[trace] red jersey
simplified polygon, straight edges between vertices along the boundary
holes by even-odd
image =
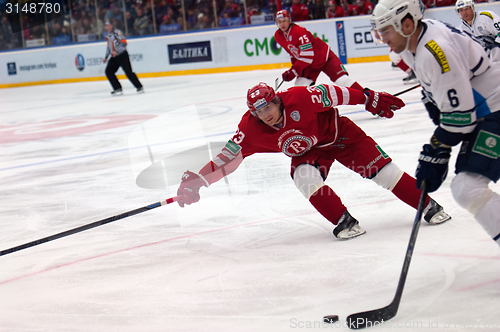
[[[337,141],[339,130],[339,111],[333,106],[363,104],[366,98],[362,91],[333,85],[322,84],[314,87],[295,86],[276,94],[281,98],[284,107],[283,114],[283,120],[280,127],[267,125],[247,111],[243,116],[233,137],[216,157],[198,172],[211,184],[219,180],[225,175],[232,173],[241,163],[244,158],[255,153],[272,152],[281,152],[290,157],[301,156],[313,149],[320,149],[330,147]]]
[[[368,1],[365,1],[365,2],[364,6],[361,6],[357,5],[356,8],[357,6],[356,14],[353,15],[365,15],[372,14],[372,13],[374,9],[374,5]]]
[[[290,13],[292,18],[292,21],[302,21],[309,20],[309,11],[307,5],[298,3],[300,4],[293,4],[290,9]]]
[[[335,11],[334,11],[329,8],[327,11],[327,18],[343,17],[346,16],[342,7],[338,6],[337,6]]]
[[[274,38],[292,57],[292,68],[301,76],[302,71],[308,66],[311,66],[315,68],[321,68],[326,62],[328,58],[330,47],[324,41],[319,38],[314,37],[314,35],[306,29],[296,24],[292,23],[286,36],[279,28],[275,33]]]

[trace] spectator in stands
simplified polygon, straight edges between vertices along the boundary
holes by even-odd
[[[333,18],[344,17],[345,15],[344,11],[341,6],[339,6],[337,2],[339,0],[330,0],[328,3],[328,8],[326,13],[326,17],[329,18]]]
[[[325,8],[323,0],[308,0],[307,6],[308,8],[309,14],[309,18],[312,20],[319,19],[323,19],[326,17],[325,14]]]
[[[149,22],[148,18],[144,13],[143,9],[141,8],[136,8],[136,17],[133,24],[134,28],[134,33],[136,36],[140,36],[147,35],[149,32]]]
[[[106,14],[105,19],[105,21],[111,22],[114,18],[115,19],[118,21],[123,21],[123,18],[121,10],[117,5],[113,4],[111,4],[109,9]]]
[[[134,12],[127,11],[125,12],[125,16],[128,34],[128,36],[134,36],[135,34],[134,28],[135,16],[134,17],[135,9]]]
[[[243,12],[239,4],[235,3],[232,6],[232,11],[228,13],[230,18],[243,17]]]
[[[309,11],[307,7],[304,3],[301,3],[301,0],[292,0],[292,5],[290,9],[290,13],[292,17],[292,21],[295,22],[309,20]]]
[[[172,20],[172,22],[176,22],[179,15],[177,15],[179,14],[175,12],[177,11],[174,11],[173,7],[169,6],[167,9],[167,14]]]
[[[169,17],[171,16],[165,15],[164,15],[160,24],[161,25],[165,25],[163,26],[170,25],[173,23],[171,18]]]
[[[187,10],[187,14],[186,18],[188,25],[194,29],[197,23],[197,16],[194,10],[194,9],[191,8]]]
[[[61,24],[58,22],[54,21],[52,24],[52,25],[49,32],[50,39],[54,38],[55,37],[60,37],[61,35]]]
[[[3,15],[1,18],[0,25],[0,43],[3,45],[0,45],[0,49],[11,49],[17,46],[17,39],[8,20],[7,16]]]
[[[362,0],[356,0],[356,4],[357,10],[356,8],[357,14],[355,15],[367,15],[372,14],[374,7],[374,6],[370,1]]]
[[[344,12],[344,16],[347,16],[358,15],[353,13],[357,13],[357,6],[348,2],[348,0],[340,0],[340,5],[342,8]]]
[[[186,27],[185,24],[184,20],[182,16],[178,16],[177,19],[177,24],[179,24],[181,29],[181,31],[185,31],[190,29],[189,24],[188,26],[186,21]]]
[[[202,30],[208,28],[207,21],[207,19],[203,13],[199,13],[198,15],[197,22],[193,28],[193,30]]]
[[[91,15],[91,21],[92,33],[98,35],[100,40],[101,37],[100,37],[102,33],[104,30],[104,23],[98,18],[94,15]]]
[[[61,32],[60,37],[69,36],[72,40],[72,33],[71,31],[69,22],[65,20],[63,23],[63,26],[61,28]]]
[[[148,19],[149,24],[152,24],[153,20],[153,15],[151,3],[152,3],[151,1],[147,1],[145,7],[144,5],[143,10],[144,14]],[[157,24],[159,23],[157,20]]]
[[[79,23],[79,27],[75,30],[75,34],[81,34],[79,35],[87,34],[91,34],[92,32],[92,26],[91,28],[89,17],[85,16],[85,18],[84,16],[80,25]]]
[[[128,12],[135,12],[136,2],[135,0],[124,0],[125,4],[125,11]],[[99,0],[97,1],[101,1],[103,0]]]
[[[435,7],[438,7],[451,6],[455,4],[455,0],[436,0],[435,3],[436,3]]]
[[[43,31],[42,27],[43,26],[37,25],[33,27],[32,27],[29,32],[30,32],[30,38],[28,39],[41,39],[42,37]]]
[[[226,0],[225,3],[225,5],[223,9],[220,13],[220,17],[223,18],[224,18],[227,13],[227,17],[231,17],[231,15],[233,11],[233,1],[231,0]]]
[[[166,15],[168,15],[167,10],[169,7],[167,4],[166,0],[161,0],[159,4],[154,6],[156,20],[157,22],[161,22],[163,17]]]

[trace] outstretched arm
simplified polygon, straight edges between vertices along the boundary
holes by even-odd
[[[221,152],[201,169],[198,174],[187,170],[182,176],[181,183],[177,192],[177,195],[181,196],[178,201],[178,203],[182,208],[185,204],[189,205],[200,200],[199,190],[203,186],[207,187],[235,171],[243,161],[243,157],[240,146],[233,141],[234,140],[229,140],[224,147]]]

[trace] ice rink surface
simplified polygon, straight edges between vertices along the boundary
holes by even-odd
[[[256,332],[349,330],[344,325],[348,314],[387,306],[394,296],[415,214],[414,210],[383,189],[338,164],[334,164],[327,181],[367,231],[365,236],[342,242],[332,236],[333,226],[314,210],[295,187],[289,173],[289,158],[281,154],[264,154],[248,157],[236,172],[201,192],[202,201],[182,209],[176,203],[0,257],[0,331],[207,331]],[[129,81],[121,79],[125,95],[112,98],[108,81],[0,89],[0,251],[147,205],[174,196],[183,170],[198,171],[232,135],[246,109],[246,90],[263,80],[272,86],[283,70],[263,71],[142,79],[146,94],[137,94]],[[398,316],[373,330],[436,331],[500,331],[500,250],[468,213],[454,203],[450,190],[453,168],[443,186],[432,195],[454,218],[440,227],[422,223]],[[348,116],[375,139],[402,169],[413,175],[421,146],[429,140],[434,127],[420,101],[420,88],[401,96],[407,105],[391,119],[375,118],[358,106],[340,107],[341,114]],[[407,75],[391,68],[389,62],[348,65],[349,74],[364,86],[393,93],[406,89],[401,80]],[[323,315],[338,314],[341,322],[332,326],[321,323]],[[320,76],[318,83],[328,83],[327,76]],[[454,148],[452,166],[458,151]],[[497,193],[500,185],[491,184]]]

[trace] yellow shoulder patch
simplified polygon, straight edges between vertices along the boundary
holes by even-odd
[[[480,15],[484,15],[492,19],[493,20],[494,20],[493,15],[492,17],[491,13],[487,12],[480,12]]]
[[[450,68],[445,55],[441,48],[439,46],[434,40],[430,40],[429,42],[425,44],[425,46],[433,55],[441,67],[442,69],[442,73],[444,73],[450,71]]]

